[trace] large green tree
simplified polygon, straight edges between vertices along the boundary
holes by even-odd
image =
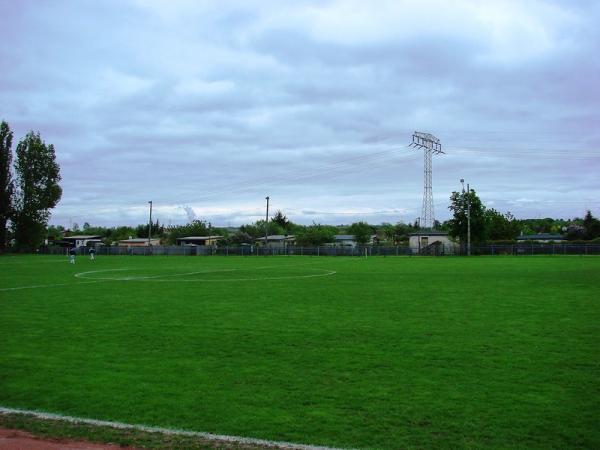
[[[317,246],[333,242],[337,229],[331,226],[314,223],[313,224],[304,228],[296,237],[296,241],[298,245],[306,246],[313,245]]]
[[[351,224],[347,231],[349,234],[353,235],[356,242],[363,245],[371,241],[371,237],[374,233],[373,227],[365,222],[361,221]]]
[[[13,134],[6,122],[2,121],[0,125],[0,253],[5,249],[7,238],[7,224],[10,217],[12,208],[14,187],[11,174],[12,152],[12,144]]]
[[[31,250],[39,246],[43,241],[44,236],[51,209],[57,204],[63,194],[59,183],[61,179],[59,166],[57,162],[53,144],[48,145],[41,139],[40,134],[31,131],[17,144],[15,165],[16,185],[14,200],[14,212],[12,220],[17,245],[20,249]]]
[[[588,210],[583,220],[582,224],[585,230],[585,239],[591,240],[600,237],[600,220],[594,218],[590,210]]]
[[[484,210],[484,212],[486,223],[486,237],[491,240],[511,240],[517,237],[520,231],[520,224],[509,211],[504,215],[492,208]]]
[[[471,242],[477,244],[485,241],[487,237],[486,234],[486,226],[485,207],[477,195],[473,188],[466,192],[452,192],[450,199],[450,204],[449,208],[453,213],[453,218],[448,221],[448,231],[451,236],[455,238],[459,238],[462,243],[467,244],[468,224],[468,212],[470,203],[470,216]]]
[[[289,225],[290,225],[290,222],[284,214],[279,210],[278,210],[271,220],[273,222],[279,225],[282,229],[287,230]]]

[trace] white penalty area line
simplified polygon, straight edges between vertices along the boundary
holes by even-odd
[[[0,406],[0,413],[9,414],[17,414],[24,415],[46,420],[55,420],[78,424],[82,424],[126,430],[134,430],[152,433],[159,433],[167,435],[173,435],[195,437],[217,442],[247,445],[253,445],[290,450],[344,450],[339,448],[299,444],[282,441],[274,441],[236,436],[222,435],[209,433],[149,426],[136,424],[128,424],[120,422],[107,421],[69,416],[43,412],[32,410],[14,409]]]

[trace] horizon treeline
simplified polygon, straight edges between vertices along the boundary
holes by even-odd
[[[370,241],[372,236],[376,235],[376,243],[398,245],[407,242],[410,234],[421,230],[417,221],[410,224],[400,222],[395,224],[389,223],[371,224],[361,221],[346,225],[330,225],[314,223],[310,225],[293,224],[280,210],[269,221],[266,231],[264,219],[237,227],[213,227],[209,221],[197,219],[183,225],[166,226],[157,220],[152,223],[151,237],[160,239],[162,244],[175,245],[178,238],[189,236],[204,236],[213,235],[224,236],[218,245],[234,245],[249,244],[266,235],[295,235],[298,245],[321,245],[333,241],[335,235],[346,234],[355,236],[358,243],[364,244]],[[588,211],[584,218],[566,219],[541,218],[533,219],[516,219],[509,213],[502,215],[494,210],[486,210],[482,236],[476,235],[474,241],[479,243],[488,242],[511,241],[519,236],[544,233],[564,235],[568,240],[591,240],[600,238],[600,222]],[[136,226],[117,226],[113,227],[93,226],[86,222],[82,227],[75,223],[70,231],[62,226],[51,225],[47,229],[47,239],[58,240],[62,237],[76,234],[99,235],[106,245],[131,238],[148,238],[149,224],[140,224]],[[452,232],[454,218],[441,222],[436,221],[434,228],[441,231],[448,231],[451,236],[460,238],[460,232]]]

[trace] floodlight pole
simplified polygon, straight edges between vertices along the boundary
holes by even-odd
[[[421,217],[423,222],[423,228],[433,228],[435,220],[434,213],[434,208],[432,190],[432,154],[443,154],[441,146],[440,140],[431,134],[420,132],[414,132],[412,139],[412,143],[408,146],[424,150],[424,191]]]
[[[150,208],[149,209],[149,225],[148,242],[148,246],[152,245],[151,244],[151,240],[152,222],[152,210],[153,202],[151,201],[149,201]]]
[[[266,211],[265,230],[265,242],[264,240],[265,252],[266,250],[268,238],[268,230],[269,210],[269,203],[270,197],[268,196],[264,199],[266,199]]]

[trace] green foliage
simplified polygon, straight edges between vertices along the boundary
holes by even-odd
[[[196,219],[185,225],[168,227],[166,230],[167,234],[167,241],[169,245],[177,245],[177,239],[180,238],[194,236],[209,236],[209,224],[205,221]],[[210,227],[210,235],[223,235],[223,230]]]
[[[165,227],[159,223],[158,218],[152,225],[152,231],[151,229],[152,238],[160,238],[164,237],[165,233]],[[149,234],[149,224],[139,224],[135,229],[135,235],[139,238],[147,238]]]
[[[520,220],[521,231],[526,235],[529,234],[537,234],[544,233],[559,234],[563,232],[563,228],[567,227],[570,224],[566,221],[561,219],[545,218],[539,219],[526,219]]]
[[[12,155],[12,144],[13,134],[6,122],[2,121],[0,124],[0,253],[6,247],[7,239],[7,225],[12,212],[14,186],[11,173]]]
[[[236,232],[233,236],[231,236],[230,240],[233,245],[250,244],[254,243],[254,238],[249,234],[246,232],[239,230],[241,231]]]
[[[273,222],[280,226],[283,230],[287,230],[287,229],[290,224],[290,222],[284,214],[279,210],[278,210],[271,220]]]
[[[600,220],[594,218],[590,210],[588,210],[582,224],[585,230],[585,239],[591,240],[600,237]]]
[[[410,224],[399,223],[394,226],[394,230],[395,242],[397,244],[401,242],[405,242],[409,240],[409,235],[412,233],[417,231],[417,228]]]
[[[306,246],[317,246],[332,242],[334,241],[334,237],[337,233],[337,228],[335,227],[313,223],[313,224],[303,229],[296,237],[297,245]]]
[[[371,237],[374,233],[374,229],[368,223],[361,221],[355,223],[351,224],[347,231],[349,235],[350,234],[354,236],[355,241],[359,244],[363,245],[368,243],[371,241]]]
[[[56,161],[54,146],[45,144],[38,133],[30,132],[17,144],[15,169],[16,177],[16,186],[14,206],[13,224],[17,245],[20,249],[31,250],[36,248],[43,242],[46,225],[50,215],[50,209],[56,205],[62,196],[62,190],[58,183],[61,179],[59,166]]]
[[[408,241],[410,233],[417,231],[412,224],[406,224],[399,222],[395,225],[388,223],[384,223],[380,225],[377,229],[378,235],[382,236],[384,240],[393,245],[397,245],[404,242]]]
[[[251,236],[255,239],[265,236],[265,220],[258,220],[254,224],[244,225],[240,227],[240,231],[246,233]],[[269,221],[266,234],[271,235],[283,235],[288,234],[284,228],[279,224],[272,221]]]
[[[46,235],[48,239],[55,240],[59,240],[63,237],[65,230],[63,226],[59,225],[57,226],[51,225],[47,227],[46,231]]]
[[[470,214],[471,242],[475,244],[481,243],[486,240],[486,225],[485,208],[481,202],[474,189],[467,192],[452,192],[450,199],[450,204],[449,208],[453,213],[453,218],[448,221],[448,231],[450,235],[455,238],[459,238],[462,243],[467,243],[468,225],[468,211],[470,203]]]
[[[520,232],[520,224],[509,211],[504,216],[493,208],[484,210],[486,233],[486,239],[497,241],[500,240],[510,240],[516,238]]]

